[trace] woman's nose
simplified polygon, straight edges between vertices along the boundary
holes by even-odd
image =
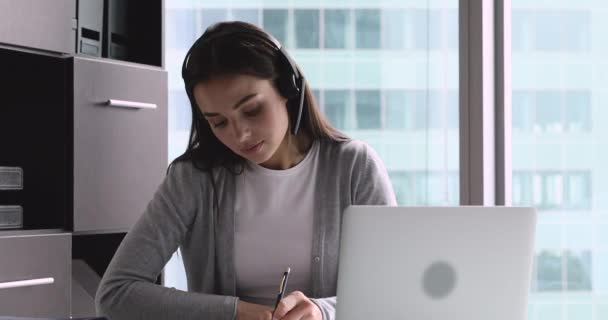
[[[245,124],[241,123],[242,124],[235,124],[233,127],[235,137],[237,138],[239,142],[243,142],[247,140],[250,136],[251,132],[249,128],[250,127]]]

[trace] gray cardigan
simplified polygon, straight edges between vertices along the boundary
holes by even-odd
[[[154,319],[235,319],[237,305],[234,257],[234,215],[235,177],[223,168],[214,171],[218,202],[217,219],[213,213],[213,195],[209,174],[197,170],[190,162],[180,162],[172,166],[141,217],[125,237],[102,278],[95,300],[98,314],[106,316],[113,320]],[[375,151],[365,143],[357,140],[341,143],[320,140],[319,167],[315,193],[311,277],[312,300],[321,308],[325,320],[335,319],[336,295],[341,214],[350,204],[396,205],[395,196],[386,169]],[[178,247],[180,247],[187,276],[188,292],[156,285],[155,280]]]

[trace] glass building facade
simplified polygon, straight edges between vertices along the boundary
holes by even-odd
[[[608,28],[608,4],[603,1],[570,1],[512,0],[512,127],[513,205],[535,206],[539,213],[536,248],[535,271],[532,284],[529,315],[531,319],[608,319],[608,198],[604,196],[608,191],[608,172],[606,168],[608,137],[608,130],[603,121],[608,119],[608,112],[604,104],[608,102],[608,42],[603,39]]]

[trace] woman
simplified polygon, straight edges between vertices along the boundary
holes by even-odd
[[[256,26],[241,22],[223,22],[210,27],[195,43],[185,57],[182,73],[191,105],[193,122],[187,151],[172,163],[165,178],[140,219],[125,237],[103,277],[96,296],[97,311],[111,319],[334,319],[341,214],[346,207],[353,204],[394,205],[396,201],[386,170],[375,152],[363,142],[350,139],[332,127],[321,114],[301,73],[277,41]],[[154,282],[169,258],[179,248],[183,257],[189,292],[158,286]],[[274,305],[281,276],[286,267],[292,268],[286,295],[274,310]]]

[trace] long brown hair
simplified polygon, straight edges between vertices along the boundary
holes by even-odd
[[[190,101],[192,116],[192,123],[187,150],[173,161],[170,166],[179,161],[191,161],[197,169],[208,172],[217,167],[224,167],[234,174],[240,173],[246,160],[236,154],[216,138],[208,122],[203,116],[193,97],[192,91],[195,85],[223,75],[233,75],[237,74],[250,75],[263,79],[271,80],[276,88],[283,97],[288,98],[277,81],[285,70],[278,61],[280,52],[272,43],[266,33],[261,28],[248,23],[237,21],[222,22],[212,26],[212,30],[207,30],[190,50],[191,54],[186,57],[187,75],[184,79],[186,90]],[[306,86],[304,93],[303,119],[297,136],[306,135],[313,139],[324,139],[337,144],[351,139],[333,127],[321,112],[311,90]],[[219,37],[213,36],[221,33],[230,35]]]

